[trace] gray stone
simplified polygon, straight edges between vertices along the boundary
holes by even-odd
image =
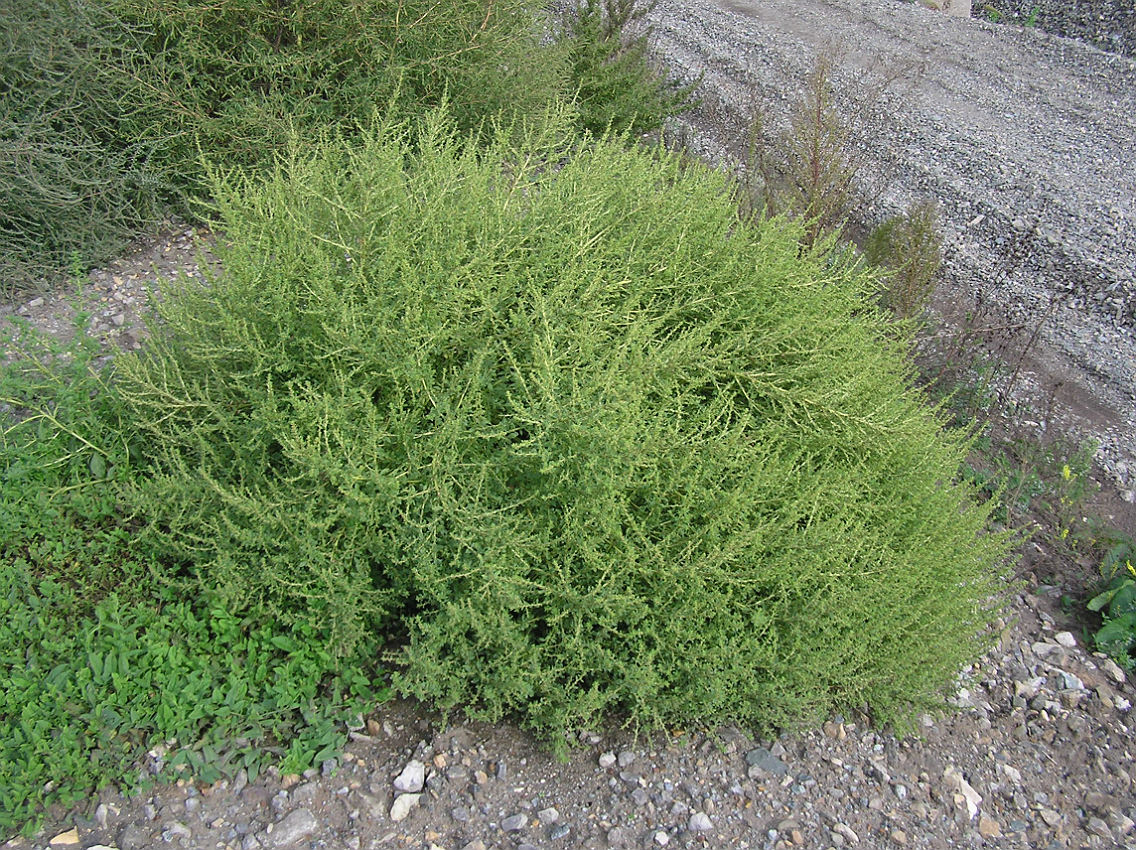
[[[551,829],[549,834],[550,840],[559,840],[568,836],[571,830],[569,826],[565,824],[558,824]]]
[[[528,823],[528,816],[522,812],[505,818],[501,824],[501,828],[507,832],[513,832],[518,831],[526,827]]]
[[[416,793],[421,791],[424,785],[425,769],[424,763],[416,759],[411,759],[394,781],[394,787],[396,791],[406,793]]]
[[[389,816],[392,821],[398,822],[404,820],[408,815],[412,808],[417,805],[422,795],[419,793],[406,793],[398,796],[392,805]]]
[[[187,825],[180,822],[174,822],[167,825],[164,829],[162,835],[163,840],[169,842],[179,838],[191,839],[192,832]]]
[[[542,823],[547,825],[555,823],[559,820],[560,815],[557,809],[553,807],[548,807],[537,811],[537,817]]]
[[[291,812],[273,826],[271,832],[267,831],[261,836],[262,843],[269,847],[278,848],[288,847],[306,838],[316,831],[318,824],[312,812],[302,807]]]
[[[149,832],[138,824],[131,823],[126,825],[119,831],[117,839],[120,850],[140,850],[151,847],[152,843]]]
[[[635,761],[636,757],[635,753],[629,750],[624,750],[619,753],[618,759],[618,763],[621,768],[626,768]]]
[[[1086,824],[1086,830],[1091,833],[1099,836],[1107,840],[1113,840],[1113,835],[1107,823],[1098,817],[1090,817]]]
[[[616,757],[614,753],[606,752],[599,756],[598,763],[601,768],[605,769],[609,768],[616,763]]]
[[[705,832],[713,829],[713,824],[709,816],[702,812],[695,812],[690,817],[688,823],[688,829],[692,832]]]
[[[745,760],[748,766],[782,777],[788,773],[788,767],[767,749],[762,747],[758,747],[746,753]]]

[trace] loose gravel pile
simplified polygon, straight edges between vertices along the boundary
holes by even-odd
[[[977,0],[973,5],[973,15],[1007,25],[1033,27],[1058,36],[1080,39],[1100,49],[1136,58],[1136,5],[1129,0]]]

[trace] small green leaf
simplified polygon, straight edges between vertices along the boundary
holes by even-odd
[[[91,473],[94,478],[98,480],[106,479],[107,469],[106,461],[100,453],[95,452],[89,457],[88,465]]]

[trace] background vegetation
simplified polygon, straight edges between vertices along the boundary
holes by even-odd
[[[632,0],[567,9],[558,23],[535,0],[446,0],[299,0],[295,2],[184,0],[0,0],[0,280],[3,293],[57,281],[75,255],[90,265],[109,259],[132,237],[168,215],[195,216],[201,211],[192,203],[207,195],[207,162],[221,168],[268,169],[294,136],[313,139],[330,127],[350,133],[378,113],[412,116],[445,100],[459,127],[472,130],[497,112],[520,118],[538,116],[551,100],[573,100],[580,127],[651,130],[686,103],[690,89],[679,89],[646,63],[645,33],[628,29],[642,16]]]

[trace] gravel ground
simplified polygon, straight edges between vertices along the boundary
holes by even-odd
[[[1033,389],[1033,404],[1050,412],[1067,432],[1100,442],[1099,458],[1122,490],[1131,490],[1128,470],[1136,470],[1136,359],[1133,355],[1136,303],[1136,61],[1041,31],[954,17],[890,0],[662,0],[652,16],[656,57],[681,78],[700,81],[701,105],[677,129],[696,153],[731,166],[744,159],[750,116],[760,107],[768,135],[779,133],[819,52],[826,51],[837,60],[833,81],[846,114],[859,116],[856,136],[870,200],[858,214],[869,225],[923,197],[938,201],[947,242],[943,300],[963,314],[978,300],[996,309],[991,321],[1039,329],[1017,388]],[[887,79],[883,96],[872,99]]]
[[[183,781],[128,798],[106,788],[72,810],[54,810],[39,837],[5,842],[3,850],[35,848],[312,848],[421,848],[425,850],[520,850],[524,848],[1136,848],[1136,698],[1131,681],[1107,658],[1089,653],[1058,601],[1068,588],[1039,579],[1058,569],[1054,554],[1031,542],[1029,574],[995,650],[961,677],[953,715],[921,718],[916,735],[900,738],[857,717],[833,717],[822,727],[761,742],[734,728],[673,730],[638,739],[617,727],[582,736],[568,763],[557,763],[541,745],[517,727],[451,720],[446,726],[419,704],[382,704],[356,725],[345,757],[304,776],[242,776],[210,785]],[[951,19],[893,3],[766,0],[756,11],[732,11],[695,2],[659,6],[658,51],[679,67],[703,73],[708,105],[691,123],[705,152],[723,159],[736,153],[740,117],[754,98],[783,111],[822,40],[843,40],[851,77],[914,57],[925,69],[909,89],[907,107],[867,149],[892,180],[869,213],[879,216],[924,193],[939,198],[950,234],[950,284],[958,301],[982,288],[1007,308],[1037,316],[1059,299],[1043,334],[1047,352],[1036,360],[1039,387],[1056,367],[1081,380],[1080,427],[1105,429],[1107,460],[1132,457],[1133,396],[1134,180],[1130,151],[1136,102],[1133,63],[1046,35]],[[144,342],[137,320],[149,281],[182,269],[199,278],[195,232],[179,228],[92,273],[83,290],[96,332],[131,350]],[[67,333],[70,308],[65,299],[45,297],[5,307],[58,334]],[[165,755],[159,748],[139,771],[157,770]]]

